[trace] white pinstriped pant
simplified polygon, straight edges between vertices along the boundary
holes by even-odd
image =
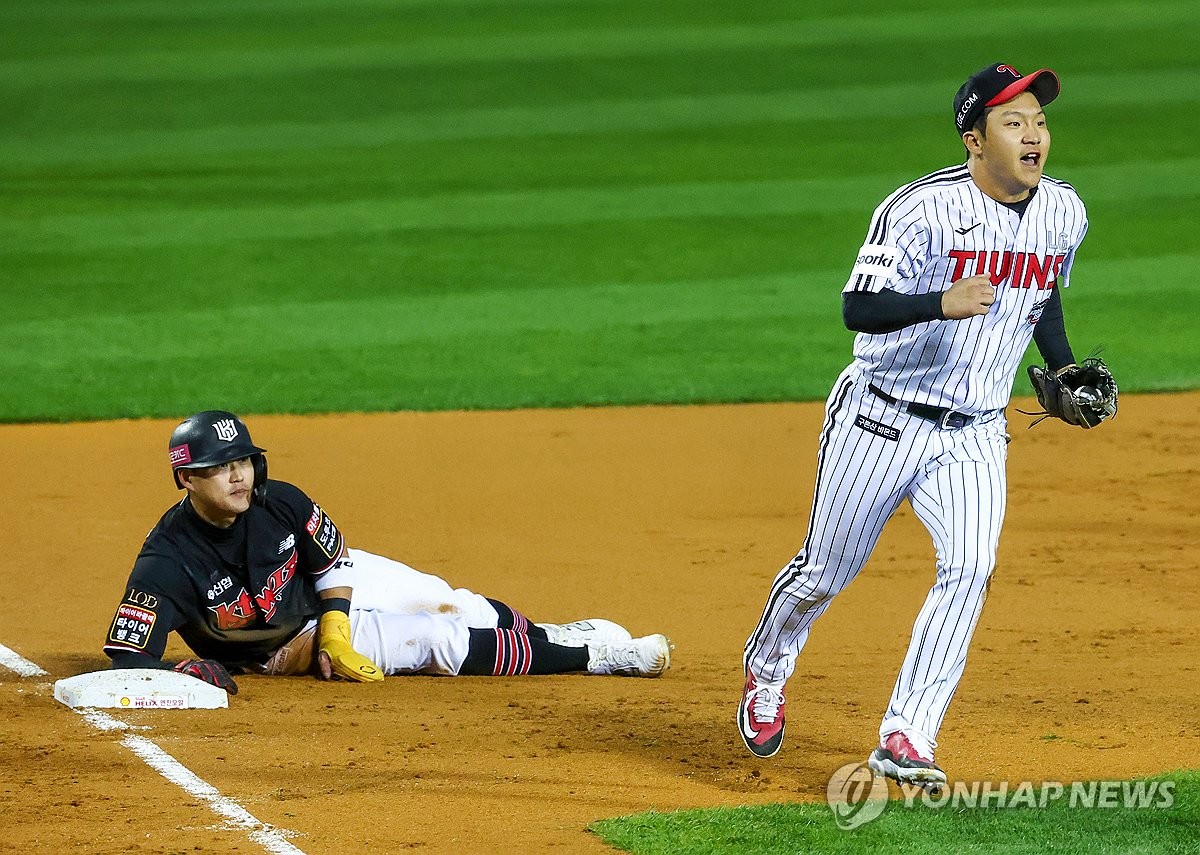
[[[968,647],[986,595],[1006,506],[1006,423],[1002,411],[983,417],[962,429],[943,429],[873,395],[856,362],[842,373],[828,399],[818,454],[818,471],[808,534],[799,553],[775,578],[764,611],[745,648],[745,667],[760,681],[779,682],[791,677],[812,625],[864,566],[887,521],[906,498],[932,536],[936,552],[936,580],[916,620],[911,640],[880,729],[881,738],[896,730],[913,729],[934,740],[964,669]],[[873,432],[856,424],[860,416],[877,425]]]

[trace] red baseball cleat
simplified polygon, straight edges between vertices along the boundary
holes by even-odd
[[[947,777],[944,771],[935,764],[933,754],[936,743],[912,731],[897,731],[888,735],[872,753],[868,760],[869,767],[877,773],[903,784],[912,784],[928,788],[938,788],[946,783]]]
[[[747,747],[752,753],[761,758],[773,757],[780,749],[784,735],[784,684],[760,682],[752,675],[748,674],[737,717],[740,734]]]

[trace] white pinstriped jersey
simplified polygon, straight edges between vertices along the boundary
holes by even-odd
[[[965,276],[988,273],[997,287],[996,301],[987,314],[966,319],[922,322],[888,334],[857,334],[852,352],[873,383],[896,398],[974,414],[1004,408],[1010,398],[1014,376],[1057,279],[1067,286],[1074,255],[1088,228],[1084,205],[1070,185],[1044,175],[1023,216],[985,195],[974,183],[965,164],[935,172],[896,190],[877,208],[844,292],[890,290],[913,295],[945,290]]]

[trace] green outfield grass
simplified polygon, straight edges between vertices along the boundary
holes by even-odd
[[[949,117],[949,99],[965,74],[998,57],[1025,69],[1052,64],[1064,78],[1064,93],[1049,115],[1055,136],[1050,173],[1075,183],[1090,206],[1091,228],[1064,303],[1076,351],[1102,343],[1126,391],[1194,388],[1200,375],[1195,318],[1200,124],[1196,15],[1190,2],[1026,4],[993,18],[949,0],[841,6],[767,0],[752,4],[624,0],[36,0],[7,0],[0,8],[0,420],[59,420],[174,415],[216,405],[250,413],[822,398],[849,355],[851,336],[840,324],[839,292],[874,206],[897,185],[962,157]]]
[[[670,813],[649,813],[597,822],[591,828],[604,842],[635,855],[782,855],[786,853],[910,853],[914,855],[992,855],[1106,855],[1192,853],[1200,849],[1200,774],[1182,771],[1157,778],[1174,782],[1171,801],[1152,791],[1141,808],[1124,807],[1123,795],[1109,803],[1123,806],[1100,809],[1099,785],[1091,785],[1092,807],[1081,807],[1083,799],[1071,806],[1069,783],[1060,797],[1044,796],[1039,788],[1028,806],[997,809],[994,797],[987,807],[973,806],[926,806],[918,796],[908,807],[901,799],[891,802],[879,817],[851,830],[840,830],[826,803],[776,805]]]

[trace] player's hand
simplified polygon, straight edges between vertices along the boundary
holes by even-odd
[[[996,299],[996,288],[993,284],[989,275],[982,274],[961,279],[953,283],[950,288],[942,293],[941,305],[943,315],[948,319],[963,319],[987,314]]]
[[[238,686],[228,671],[220,662],[209,659],[186,659],[174,665],[172,670],[197,678],[217,687],[225,690],[231,695],[236,695],[238,691]]]
[[[321,615],[318,627],[319,648],[317,659],[321,679],[344,679],[361,682],[375,682],[384,680],[383,671],[367,658],[354,650],[350,642],[350,627],[348,615],[341,611],[331,610]]]

